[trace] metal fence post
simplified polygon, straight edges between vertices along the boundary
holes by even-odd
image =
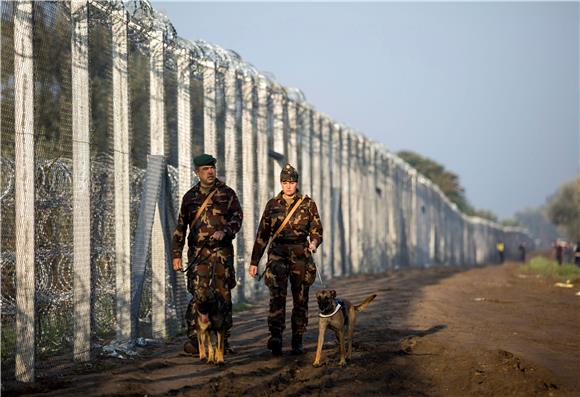
[[[24,1],[15,4],[14,33],[14,66],[15,86],[14,90],[15,122],[15,186],[16,292],[16,363],[15,372],[16,380],[23,382],[33,382],[35,375],[35,246],[35,217],[34,204],[35,200],[34,135],[34,114],[31,110],[34,106],[34,98],[32,2]]]
[[[252,117],[255,113],[253,97],[254,82],[252,78],[248,76],[241,80],[242,86],[241,90],[242,102],[242,124],[241,128],[242,136],[242,142],[241,146],[242,154],[242,181],[241,200],[244,217],[244,221],[242,231],[242,236],[244,248],[242,253],[244,258],[243,264],[244,268],[240,271],[241,285],[237,287],[242,290],[243,299],[250,299],[253,295],[253,289],[254,279],[246,276],[246,269],[249,265],[250,258],[254,240],[257,220],[256,201],[255,165],[256,153],[254,142],[255,135]]]
[[[150,48],[150,146],[152,155],[165,155],[164,143],[165,131],[164,92],[163,74],[164,64],[163,31],[157,30],[152,33],[149,44]],[[151,237],[151,269],[152,273],[151,288],[152,292],[151,311],[152,333],[155,338],[162,338],[166,336],[166,276],[167,262],[160,213],[161,209],[157,203]]]
[[[203,96],[204,142],[204,152],[209,154],[217,158],[218,150],[216,131],[216,121],[217,117],[216,112],[216,64],[212,61],[205,61],[201,63],[203,68]]]
[[[128,340],[131,334],[130,291],[130,193],[129,168],[130,155],[129,140],[129,128],[128,123],[129,115],[128,82],[127,18],[125,10],[114,10],[112,16],[113,76],[113,110],[115,189],[115,215],[116,291],[117,325],[116,336],[118,340]]]
[[[76,361],[86,361],[90,359],[91,307],[90,226],[90,173],[89,126],[90,111],[89,102],[88,47],[88,8],[86,0],[76,0],[71,3],[71,18],[73,22],[72,49],[72,122],[73,144],[73,199],[74,263],[74,357]]]

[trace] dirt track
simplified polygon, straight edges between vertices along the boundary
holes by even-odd
[[[312,368],[317,329],[317,310],[314,298],[316,288],[311,292],[310,321],[305,341],[306,354],[297,358],[286,353],[281,358],[273,358],[266,349],[266,301],[234,318],[233,344],[239,353],[226,357],[226,368],[211,367],[181,352],[184,337],[144,352],[141,358],[129,362],[112,359],[99,360],[92,371],[75,375],[57,370],[49,377],[41,379],[34,387],[4,390],[3,395],[26,392],[57,396],[118,396],[269,395],[299,396],[304,395],[347,396],[353,395],[408,396],[481,396],[580,395],[580,298],[574,295],[580,288],[567,289],[555,288],[550,280],[517,274],[516,263],[468,270],[450,268],[402,271],[332,280],[329,285],[340,295],[357,303],[371,293],[378,293],[377,300],[358,316],[352,362],[344,369],[338,366],[338,355],[334,337],[328,332],[323,355],[326,365],[320,368]],[[289,335],[285,336],[286,351],[289,346]]]

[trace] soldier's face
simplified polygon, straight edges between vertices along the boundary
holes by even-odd
[[[215,166],[211,166],[210,165],[206,166],[202,166],[196,169],[196,174],[198,177],[202,185],[212,185],[215,181],[216,175],[216,171]]]
[[[282,181],[281,184],[282,190],[285,195],[290,196],[294,195],[296,193],[297,187],[297,182],[286,181]]]

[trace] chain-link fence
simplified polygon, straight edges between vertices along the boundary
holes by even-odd
[[[47,367],[90,359],[97,354],[130,355],[137,337],[162,338],[182,331],[181,315],[187,298],[182,275],[171,271],[168,241],[181,196],[195,183],[192,156],[207,151],[218,158],[218,175],[238,193],[244,212],[244,225],[236,241],[237,301],[257,299],[265,290],[245,274],[260,214],[268,198],[275,194],[279,170],[286,160],[297,166],[301,176],[300,190],[316,200],[324,224],[325,242],[316,259],[324,278],[407,266],[472,265],[495,260],[497,241],[505,242],[507,255],[515,255],[518,244],[532,241],[523,230],[503,228],[491,222],[463,215],[433,184],[385,148],[315,109],[298,90],[283,87],[232,52],[201,41],[189,42],[178,37],[170,22],[144,1],[122,2],[73,1],[1,2],[1,151],[0,155],[2,380],[30,381]],[[150,235],[141,230],[146,218],[151,220]],[[163,171],[155,180],[154,169]]]

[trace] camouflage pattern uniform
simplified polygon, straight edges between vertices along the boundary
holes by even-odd
[[[188,336],[195,341],[195,288],[207,288],[211,283],[224,297],[228,311],[226,318],[226,337],[229,336],[232,323],[232,312],[231,291],[236,285],[235,269],[233,263],[233,257],[234,253],[232,241],[242,225],[242,210],[235,192],[216,178],[215,186],[218,190],[209,202],[196,224],[192,224],[197,211],[213,188],[204,192],[199,183],[187,192],[183,198],[176,229],[173,236],[172,251],[172,258],[181,258],[187,230],[189,227],[188,246],[188,265],[197,257],[197,264],[188,270],[188,290],[194,297],[190,302],[185,316],[188,329]],[[222,241],[217,241],[208,239],[217,231],[222,231],[226,234]]]
[[[309,288],[315,280],[316,268],[311,254],[308,249],[309,241],[316,240],[319,246],[322,241],[322,227],[316,204],[310,197],[306,196],[281,233],[273,240],[268,251],[268,259],[265,275],[265,282],[270,291],[270,300],[268,320],[268,326],[272,337],[281,338],[285,325],[286,302],[288,279],[290,282],[293,300],[293,309],[291,318],[293,338],[299,337],[300,344],[307,325],[308,296]],[[250,265],[257,266],[271,238],[301,196],[298,190],[292,202],[287,204],[282,192],[268,202],[262,216],[253,249]]]

